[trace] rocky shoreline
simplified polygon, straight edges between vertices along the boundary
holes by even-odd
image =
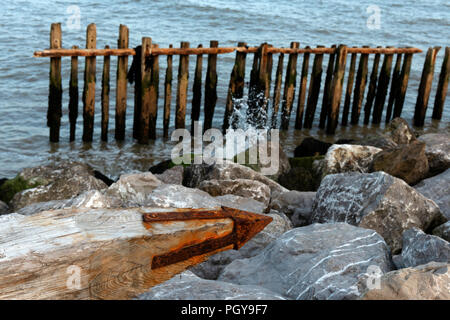
[[[290,159],[281,150],[278,173],[270,178],[261,174],[259,165],[248,167],[230,161],[213,165],[172,166],[170,160],[151,168],[149,172],[122,175],[118,181],[112,181],[86,164],[70,162],[25,169],[16,178],[0,182],[0,215],[38,215],[45,211],[61,209],[112,209],[142,207],[175,208],[204,208],[224,206],[271,216],[273,221],[238,251],[230,250],[213,255],[206,261],[140,295],[136,299],[345,299],[450,299],[450,136],[446,134],[425,134],[418,137],[402,118],[392,120],[383,134],[358,141],[344,140],[329,144],[310,138],[305,139]],[[379,285],[376,289],[368,284],[375,275]]]

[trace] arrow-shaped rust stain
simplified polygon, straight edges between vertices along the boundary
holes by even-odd
[[[152,264],[152,270],[170,265],[226,247],[232,245],[236,251],[241,247],[256,234],[261,231],[272,221],[272,217],[226,207],[222,207],[219,209],[195,209],[166,212],[149,213],[143,214],[144,224],[158,222],[219,219],[230,218],[234,223],[232,232],[224,236],[207,240],[201,243],[185,247],[160,255],[153,257]]]

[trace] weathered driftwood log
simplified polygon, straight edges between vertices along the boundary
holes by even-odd
[[[188,267],[204,261],[211,254],[230,249],[238,249],[273,220],[265,216],[223,207],[210,209],[171,209],[149,208],[113,209],[66,209],[42,212],[32,216],[24,216],[16,214],[0,216],[0,299],[129,299],[170,278]]]

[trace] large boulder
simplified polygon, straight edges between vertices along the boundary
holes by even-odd
[[[450,221],[447,222],[437,227],[432,231],[432,234],[441,238],[445,240],[450,242]]]
[[[367,288],[367,278],[361,278],[358,285],[363,293],[362,300],[450,300],[450,292],[449,288],[450,278],[450,265],[446,263],[440,263],[432,262],[425,265],[421,265],[414,268],[407,268],[390,272],[383,275],[378,279],[379,283],[379,288]]]
[[[419,183],[414,186],[416,190],[422,194],[426,197],[432,200],[437,204],[444,215],[450,220],[450,169],[447,169],[446,171],[440,174],[430,178],[423,180]]]
[[[427,134],[421,135],[418,139],[426,144],[425,153],[428,158],[429,165],[431,173],[435,174],[444,171],[450,167],[450,135],[447,133],[431,133]]]
[[[273,198],[269,208],[276,210],[285,214],[290,218],[294,227],[299,227],[307,225],[311,219],[313,203],[314,203],[316,192],[308,192],[290,191],[278,195]]]
[[[242,286],[224,282],[201,279],[190,271],[186,271],[169,280],[152,288],[147,292],[136,297],[137,300],[285,300],[285,298],[264,288],[255,286]]]
[[[291,224],[278,214],[272,213],[268,216],[272,217],[273,221],[257,234],[242,247],[238,251],[230,250],[218,253],[208,258],[208,260],[198,265],[197,265],[190,269],[197,275],[203,278],[213,280],[217,279],[224,268],[233,261],[237,259],[241,259],[250,258],[258,254],[268,245],[286,232],[291,229]]]
[[[95,178],[93,169],[86,164],[74,162],[60,162],[62,163],[24,169],[19,175],[21,179],[25,180],[30,184],[35,184],[39,186],[22,191],[16,194],[11,201],[10,205],[13,211],[17,210],[33,203],[67,199],[74,197],[86,191],[93,190],[100,190],[108,187],[103,181]]]
[[[182,183],[183,178],[184,168],[183,166],[175,166],[171,168],[164,171],[163,173],[159,174],[154,174],[155,177],[163,183],[168,184],[177,184],[181,185]]]
[[[334,145],[329,148],[323,160],[322,161],[319,169],[322,177],[330,174],[348,172],[368,172],[373,159],[376,155],[382,151],[382,149],[370,146],[352,145],[345,145]]]
[[[313,207],[313,212],[310,223],[345,222],[354,225],[375,230],[385,239],[394,253],[398,253],[402,247],[402,233],[408,229],[415,227],[425,230],[430,229],[447,221],[434,202],[426,198],[404,182],[383,172],[377,172],[369,174],[355,173],[336,174],[326,176],[316,194],[316,198]]]
[[[155,189],[163,183],[158,179],[150,172],[143,172],[145,173],[128,174],[122,175],[118,181],[114,183],[108,188],[107,193],[109,196],[118,198],[127,206],[138,206],[144,204],[149,196],[153,191]]]
[[[426,177],[429,171],[428,160],[425,154],[425,144],[419,141],[415,141],[408,144],[403,144],[389,150],[384,150],[376,155],[373,160],[371,167],[371,171],[383,171],[401,179],[402,179],[409,184],[414,184],[420,181]]]
[[[245,179],[258,181],[267,185],[270,189],[272,193],[279,193],[288,191],[288,190],[269,178],[255,171],[248,167],[230,161],[226,160],[222,162],[210,165],[206,164],[192,165],[184,169],[183,184],[184,186],[192,188],[197,188],[203,180],[228,180]]]
[[[324,155],[331,146],[332,144],[318,140],[312,137],[307,137],[302,140],[302,141],[300,145],[295,148],[294,153],[294,157],[307,157],[319,155]]]
[[[416,135],[412,128],[408,125],[407,121],[402,118],[394,118],[386,127],[385,134],[391,138],[395,143],[400,145],[403,144],[409,144],[416,140]]]
[[[205,191],[213,196],[220,196],[228,194],[236,195],[241,197],[250,198],[263,203],[267,206],[269,204],[271,195],[270,188],[265,184],[261,182],[253,180],[245,179],[236,179],[234,180],[210,180],[202,181],[198,187],[201,190]]]
[[[382,272],[391,271],[393,267],[391,263],[389,249],[382,237],[372,230],[356,227],[343,223],[336,224],[316,224],[290,230],[271,243],[256,256],[249,259],[236,260],[226,267],[220,276],[218,280],[244,285],[258,285],[292,299],[302,300],[319,299],[333,299],[337,300],[358,298],[360,294],[356,286],[359,277],[366,273],[369,266],[378,266]]]
[[[443,239],[436,236],[426,234],[417,228],[413,228],[404,232],[403,237],[403,247],[401,255],[402,257],[402,263],[404,267],[413,267],[431,262],[441,262],[450,263],[450,243]]]

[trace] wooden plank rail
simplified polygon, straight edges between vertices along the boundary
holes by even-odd
[[[343,45],[327,47],[321,46],[300,48],[299,42],[292,42],[289,48],[277,47],[267,43],[252,47],[241,41],[235,46],[220,47],[218,41],[211,41],[209,47],[198,46],[190,48],[189,42],[182,41],[179,48],[169,47],[161,48],[146,37],[144,51],[141,44],[134,48],[129,48],[129,29],[120,24],[117,48],[96,49],[96,24],[90,24],[87,29],[86,48],[63,49],[61,45],[61,34],[60,25],[52,24],[50,49],[35,52],[34,57],[49,57],[51,62],[49,104],[47,116],[50,130],[50,141],[58,142],[62,112],[61,57],[71,57],[69,96],[70,141],[74,141],[78,111],[78,57],[86,57],[83,96],[83,142],[93,141],[95,107],[96,73],[96,57],[103,56],[101,95],[101,141],[107,141],[109,119],[110,65],[112,56],[117,56],[115,123],[115,140],[126,140],[127,82],[135,82],[135,88],[133,123],[133,138],[144,145],[157,138],[157,119],[159,106],[160,56],[167,55],[167,66],[165,71],[163,113],[163,136],[168,138],[171,116],[173,69],[173,55],[179,56],[174,123],[175,129],[186,127],[186,112],[188,100],[188,90],[192,88],[191,132],[195,122],[201,119],[201,105],[204,101],[204,131],[213,127],[218,96],[218,55],[236,52],[226,95],[222,130],[237,128],[240,117],[233,114],[245,103],[249,103],[245,121],[260,128],[267,126],[288,130],[294,101],[296,102],[295,119],[295,130],[312,129],[319,97],[323,92],[318,127],[328,134],[334,134],[340,118],[342,126],[358,124],[364,102],[364,124],[380,124],[386,102],[385,123],[401,115],[408,85],[413,55],[423,51],[413,47],[348,47]],[[423,125],[431,88],[432,75],[438,49],[433,47],[426,57],[415,113],[415,125]],[[449,70],[449,53],[447,47],[434,103],[433,118],[441,119],[448,88]],[[253,62],[249,82],[245,78],[245,67],[248,54],[253,54]],[[197,55],[193,80],[189,81],[189,55]],[[324,70],[323,61],[325,53],[329,55],[323,89],[321,85]],[[208,55],[207,71],[203,76],[203,56]],[[297,65],[300,53],[302,57],[301,73],[297,74]],[[368,67],[370,55],[374,55],[370,77]],[[272,70],[276,58],[277,65],[272,85]],[[128,56],[133,56],[133,63],[128,71]],[[243,100],[245,86],[248,86],[248,99]],[[315,57],[311,70],[309,65],[312,53]],[[287,65],[283,64],[285,55],[289,55]],[[281,105],[281,123],[277,124]],[[295,92],[299,80],[299,92]],[[392,61],[396,54],[395,67]],[[340,105],[343,98],[342,112]],[[383,62],[380,68],[382,54]],[[272,117],[268,119],[269,111]]]

